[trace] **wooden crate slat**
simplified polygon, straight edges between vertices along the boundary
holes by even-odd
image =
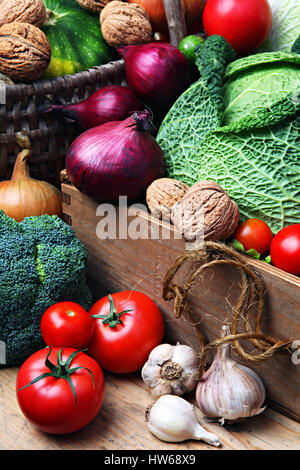
[[[76,190],[72,185],[63,183],[62,190],[68,197],[68,204],[63,204],[63,210],[68,216],[77,235],[86,247],[89,255],[88,277],[96,297],[115,291],[127,289],[137,289],[152,297],[161,309],[165,319],[166,337],[174,341],[180,341],[198,347],[198,342],[193,327],[183,320],[174,320],[171,302],[165,302],[162,298],[162,284],[164,276],[173,263],[185,250],[184,241],[176,239],[164,240],[141,239],[135,240],[99,240],[96,235],[96,227],[101,218],[95,215],[99,203]],[[263,280],[266,289],[265,300],[265,308],[262,327],[265,333],[281,340],[300,339],[300,279],[262,262],[247,257],[249,263]],[[191,306],[199,315],[202,329],[208,341],[220,336],[220,328],[225,319],[230,317],[231,309],[238,297],[240,285],[239,273],[232,269],[220,267],[205,273],[205,279],[194,286],[189,297]],[[279,410],[295,419],[300,420],[300,366],[292,363],[290,355],[278,355],[263,365],[254,368],[264,381],[271,404]],[[141,223],[149,222],[162,226],[161,222],[153,219],[148,213],[141,212],[138,217]],[[186,269],[175,278],[182,286],[187,273]],[[129,223],[136,214],[132,209],[129,213]]]

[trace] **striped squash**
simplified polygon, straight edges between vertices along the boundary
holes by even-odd
[[[42,29],[46,34],[51,45],[51,60],[48,68],[44,74],[44,78],[51,78],[68,74],[73,74],[83,70],[109,62],[111,59],[111,50],[103,38],[100,27],[99,16],[85,10],[78,5],[75,0],[44,0],[47,10],[47,17]]]

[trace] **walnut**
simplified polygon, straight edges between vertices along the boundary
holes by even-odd
[[[51,46],[45,34],[40,29],[33,25],[27,23],[14,22],[0,26],[0,71],[13,80],[22,81],[30,81],[38,79],[42,74],[49,64],[51,56]]]
[[[161,219],[170,220],[171,216],[171,211],[174,204],[182,199],[189,187],[185,184],[181,182],[174,179],[168,178],[161,178],[154,181],[148,188],[146,194],[146,200],[149,208],[153,216]]]
[[[107,3],[111,1],[112,0],[76,0],[76,1],[82,8],[86,9],[95,13],[100,13],[102,10],[107,4]]]
[[[152,41],[152,29],[149,15],[144,9],[144,8],[136,4],[129,4],[118,1],[111,1],[105,6],[100,15],[100,22],[103,36],[107,43],[113,47],[116,47],[124,45],[148,43]]]
[[[214,181],[203,181],[194,184],[185,194],[181,201],[175,204],[172,209],[171,220],[187,241],[193,241],[200,238],[203,235],[205,241],[209,240],[213,241],[224,240],[230,237],[234,232],[239,222],[240,216],[238,205],[230,199],[229,195]]]
[[[43,0],[0,0],[0,27],[4,24],[10,23],[16,21],[29,23],[39,27],[44,23],[46,16],[46,8]]]

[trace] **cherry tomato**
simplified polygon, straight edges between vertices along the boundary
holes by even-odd
[[[262,220],[253,218],[254,219],[249,219],[239,224],[236,231],[233,235],[233,238],[239,241],[243,246],[246,252],[247,250],[254,249],[263,256],[269,249],[273,236],[272,232],[268,225]]]
[[[105,391],[104,375],[98,363],[86,354],[71,348],[46,348],[36,352],[25,361],[19,370],[16,383],[17,399],[21,410],[27,419],[40,430],[53,434],[64,434],[76,431],[87,425],[98,413],[103,402]]]
[[[66,301],[55,304],[46,310],[42,317],[40,326],[43,339],[48,346],[69,347],[76,349],[85,349],[92,338],[94,328],[94,324],[88,312],[75,302]]]
[[[277,233],[274,237],[272,241],[270,249],[271,261],[273,265],[291,274],[300,275],[300,224],[294,224],[284,228]]]
[[[164,323],[160,311],[154,302],[146,295],[137,291],[123,291],[105,297],[96,302],[90,310],[90,314],[94,316],[95,330],[92,340],[88,347],[88,354],[95,358],[103,368],[109,371],[119,373],[127,373],[136,371],[142,368],[148,357],[152,349],[162,342],[164,331]]]
[[[269,35],[272,25],[272,13],[271,8],[267,0],[207,0],[203,13],[203,25],[207,36],[216,34],[224,37],[240,55],[247,55],[252,53],[262,45]]]

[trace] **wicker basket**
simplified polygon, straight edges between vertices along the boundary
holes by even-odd
[[[75,125],[66,124],[55,112],[43,114],[41,108],[45,103],[54,104],[58,101],[67,104],[80,102],[101,87],[112,84],[125,84],[125,68],[123,59],[72,75],[60,77],[48,80],[44,79],[26,84],[5,85],[6,104],[0,104],[0,181],[10,178],[16,157],[20,149],[15,141],[15,133],[26,128],[31,141],[33,153],[30,162],[30,170],[31,176],[59,185],[59,178],[60,172],[64,167],[65,156],[69,146],[76,136]],[[169,27],[171,43],[177,46],[180,40],[185,34],[185,24],[182,7],[181,0],[163,0]]]
[[[58,184],[60,171],[64,168],[65,155],[70,144],[77,134],[74,125],[67,124],[53,112],[43,114],[40,109],[46,103],[50,104],[59,101],[66,103],[78,103],[103,86],[114,84],[122,84],[124,80],[124,60],[119,60],[72,75],[60,77],[53,79],[44,79],[26,84],[5,85],[6,104],[0,104],[0,180],[10,178],[16,157],[20,149],[15,141],[15,133],[23,129],[27,130],[32,143],[33,154],[30,163],[30,171],[32,176]]]

